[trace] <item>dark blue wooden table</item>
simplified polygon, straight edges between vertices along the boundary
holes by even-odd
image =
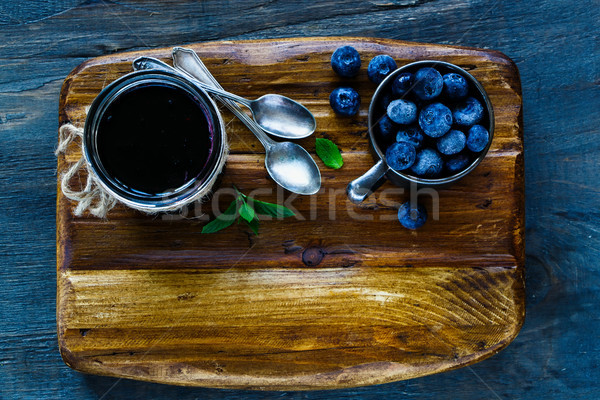
[[[159,1],[57,0],[41,2],[29,1],[18,2],[0,1],[0,291],[0,399],[70,398],[75,399],[260,399],[272,398],[317,399],[331,398],[506,399],[600,399],[599,341],[600,337],[600,261],[600,1],[578,1],[505,2],[498,0],[452,1],[448,0],[298,1]],[[253,392],[177,387],[79,374],[65,366],[57,350],[55,311],[55,237],[56,163],[53,154],[57,139],[58,97],[62,81],[73,68],[88,58],[120,51],[145,49],[212,40],[334,35],[367,36],[498,49],[513,58],[520,69],[523,90],[526,178],[527,318],[520,334],[510,346],[496,356],[467,368],[413,380],[342,391],[298,392]]]

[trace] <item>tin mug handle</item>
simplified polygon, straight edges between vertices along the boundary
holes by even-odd
[[[381,186],[386,180],[386,176],[385,176],[389,169],[389,167],[385,161],[381,159],[365,173],[361,176],[349,183],[346,189],[347,197],[354,203],[360,203]]]

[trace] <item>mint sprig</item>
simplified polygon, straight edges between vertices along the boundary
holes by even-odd
[[[213,233],[219,231],[228,227],[233,224],[236,218],[238,203],[235,199],[224,212],[218,216],[212,221],[205,225],[202,229],[202,233]]]
[[[326,166],[335,169],[340,169],[343,165],[343,161],[342,156],[338,147],[335,143],[328,139],[322,138],[316,138],[316,143],[315,147],[317,155],[319,156]]]
[[[281,219],[283,218],[295,216],[294,212],[288,208],[278,204],[274,204],[265,202],[250,198],[249,203],[253,206],[255,211],[257,214],[266,215],[275,218]]]
[[[254,199],[243,194],[238,189],[234,187],[237,195],[225,211],[207,224],[202,229],[202,233],[214,233],[231,226],[236,219],[240,223],[241,221],[245,222],[254,233],[258,235],[259,223],[260,223],[258,215],[263,215],[281,219],[288,217],[295,216],[294,212],[288,208],[282,205],[270,203]]]

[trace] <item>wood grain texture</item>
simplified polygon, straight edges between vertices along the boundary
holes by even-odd
[[[391,398],[430,400],[454,398],[465,400],[500,399],[600,399],[600,366],[597,361],[598,346],[600,286],[600,235],[598,230],[600,191],[598,127],[600,123],[600,55],[598,39],[600,8],[595,0],[571,1],[507,2],[493,0],[371,1],[326,0],[321,2],[245,0],[218,1],[92,0],[27,0],[2,3],[0,11],[0,247],[0,350],[0,398],[6,399],[159,400],[374,399]],[[62,83],[71,70],[88,58],[126,50],[141,50],[208,41],[337,35],[375,37],[496,49],[510,56],[520,68],[523,98],[526,210],[526,297],[527,319],[517,338],[503,351],[470,367],[387,384],[330,391],[274,392],[183,387],[79,373],[66,366],[59,355],[56,337],[56,231],[55,227],[56,161],[53,153],[56,143],[58,101]]]
[[[321,39],[317,38],[240,42],[219,42],[191,45],[226,89],[251,99],[269,91],[293,97],[307,106],[317,118],[317,135],[331,138],[341,147],[346,165],[336,172],[323,167],[323,188],[317,195],[291,198],[267,178],[258,141],[230,114],[224,113],[230,137],[231,153],[221,186],[236,185],[248,193],[256,189],[260,200],[290,202],[300,215],[294,220],[264,222],[257,237],[239,225],[214,235],[199,235],[203,222],[149,217],[121,206],[110,212],[106,221],[71,215],[72,204],[59,193],[57,214],[58,288],[57,316],[60,348],[67,364],[81,371],[167,383],[235,388],[287,389],[341,388],[407,379],[467,365],[496,353],[515,337],[524,318],[523,178],[520,81],[514,63],[498,52],[359,38]],[[341,83],[328,66],[331,53],[342,44],[353,44],[366,59],[381,53],[392,55],[401,65],[416,59],[441,59],[467,68],[486,88],[496,112],[496,132],[489,156],[470,176],[440,193],[440,215],[417,232],[402,230],[395,219],[397,204],[407,196],[388,186],[360,206],[351,205],[343,192],[347,183],[373,165],[367,144],[365,123],[368,101],[375,89],[363,73],[351,82],[365,99],[357,118],[336,118],[328,105],[329,92]],[[60,123],[83,124],[86,108],[105,85],[130,70],[131,61],[142,53],[126,53],[90,60],[74,70],[64,83],[60,104]],[[81,155],[74,145],[59,161],[58,172]],[[170,48],[143,53],[168,60]],[[298,141],[314,154],[314,137]],[[224,196],[219,203],[222,210],[231,199]]]

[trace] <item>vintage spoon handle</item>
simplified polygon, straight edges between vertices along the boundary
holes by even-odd
[[[265,133],[286,139],[300,139],[310,136],[316,130],[316,121],[314,115],[305,106],[294,100],[284,96],[273,94],[267,94],[254,101],[236,97],[232,99],[243,104],[243,100],[249,101],[248,105],[252,112],[252,117]],[[172,52],[175,67],[186,71],[200,81],[211,86],[217,84],[216,88],[221,88],[204,64],[193,50],[176,47]],[[215,93],[215,89],[204,88]],[[224,91],[223,96],[230,92]],[[230,94],[226,95],[231,98]]]
[[[174,67],[179,70],[206,84],[219,89],[223,88],[194,51],[189,49],[179,47],[175,47],[172,52]],[[261,142],[265,148],[271,147],[275,142],[268,137],[262,128],[251,118],[233,101],[217,96],[215,97],[221,102],[249,128]]]
[[[197,79],[216,88],[224,90],[224,89],[193,50],[180,47],[174,47],[172,51],[173,62],[175,68],[179,68],[194,76]]]

